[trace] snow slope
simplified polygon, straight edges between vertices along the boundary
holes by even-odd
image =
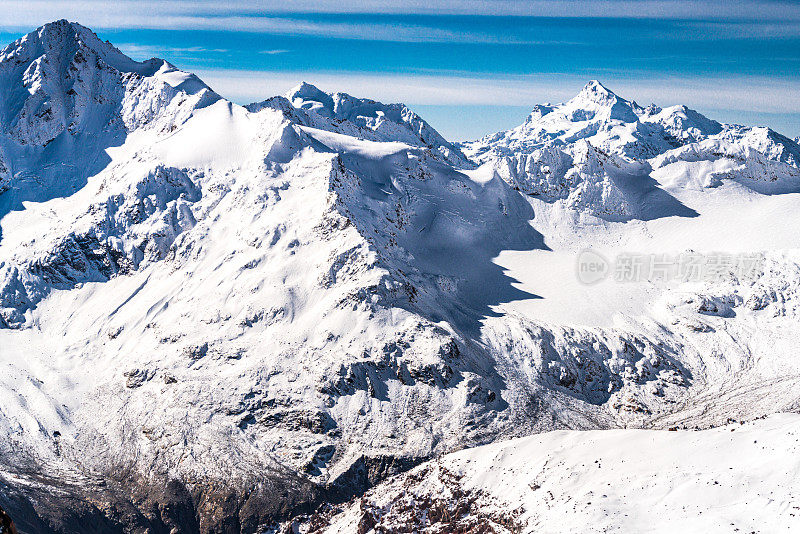
[[[8,97],[0,111],[0,209],[0,433],[0,506],[28,531],[50,532],[69,522],[100,524],[106,530],[255,531],[325,502],[341,502],[428,458],[454,450],[545,430],[718,424],[729,419],[797,409],[800,272],[796,144],[769,130],[720,125],[684,108],[640,108],[593,82],[568,104],[537,108],[525,126],[465,146],[475,165],[406,107],[326,93],[304,84],[291,94],[244,107],[226,101],[193,76],[156,59],[137,64],[75,23],[58,20],[9,45],[0,56],[0,83]],[[576,259],[587,246],[609,259],[620,253],[744,252],[764,255],[764,264],[749,278],[725,270],[714,280],[581,284],[575,276]]]
[[[463,531],[516,532],[751,532],[762,533],[795,532],[800,524],[800,486],[797,482],[800,415],[780,414],[761,420],[698,431],[609,430],[580,432],[557,431],[457,452],[425,464],[369,491],[359,502],[330,517],[316,519],[326,526],[313,531],[331,533],[402,531],[446,532]]]

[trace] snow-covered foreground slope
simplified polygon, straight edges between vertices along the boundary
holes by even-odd
[[[418,467],[369,491],[362,500],[336,513],[328,512],[315,517],[315,530],[298,521],[299,532],[349,533],[356,532],[532,532],[541,533],[580,532],[745,532],[765,533],[796,532],[800,525],[800,415],[780,413],[761,420],[700,431],[678,430],[674,432],[646,430],[556,431],[453,453]]]
[[[452,450],[558,428],[667,427],[678,423],[702,426],[797,409],[800,271],[796,143],[768,130],[721,125],[687,109],[642,109],[593,82],[568,104],[537,109],[525,126],[464,146],[473,163],[404,105],[385,104],[301,85],[289,95],[242,107],[226,101],[193,76],[156,59],[136,64],[82,27],[60,20],[6,47],[0,58],[0,84],[9,96],[0,111],[0,155],[6,175],[0,199],[0,443],[0,503],[27,532],[70,530],[63,525],[92,524],[104,531],[252,532],[327,502],[347,501],[388,476]],[[610,262],[627,255],[746,254],[759,260],[747,274],[722,262],[713,277],[660,279],[649,272],[623,283],[610,276],[587,286],[575,271],[585,248]]]

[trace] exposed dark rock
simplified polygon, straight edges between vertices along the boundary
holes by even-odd
[[[17,530],[10,516],[0,507],[0,534],[17,534]]]
[[[231,534],[260,532],[265,527],[301,514],[310,514],[326,499],[326,493],[313,483],[288,472],[270,472],[257,481],[193,481],[191,486],[181,481],[155,477],[149,481],[125,478],[121,470],[118,478],[84,480],[82,484],[70,484],[36,475],[24,476],[37,484],[12,486],[0,479],[0,512],[7,509],[8,515],[0,515],[0,534],[11,533],[2,521],[13,515],[21,534],[108,534],[137,532],[152,534]]]

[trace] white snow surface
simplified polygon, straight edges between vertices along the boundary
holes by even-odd
[[[290,95],[243,107],[224,100],[194,76],[157,59],[137,64],[78,24],[59,20],[35,31],[0,52],[0,373],[0,467],[11,477],[24,458],[40,471],[99,477],[123,466],[144,476],[236,482],[286,468],[320,484],[334,484],[363,457],[425,458],[459,448],[555,428],[666,427],[679,423],[703,426],[797,408],[800,272],[798,144],[770,130],[719,124],[687,108],[641,108],[593,82],[568,104],[537,107],[523,126],[463,146],[475,164],[404,106],[382,104],[302,85]],[[739,252],[764,255],[763,266],[748,279],[724,271],[716,280],[578,283],[575,259],[587,247],[610,259],[621,253]]]
[[[762,420],[699,431],[612,430],[596,431],[556,431],[453,453],[423,465],[368,492],[364,499],[333,517],[321,533],[380,532],[404,526],[408,532],[457,532],[459,527],[479,525],[495,532],[551,533],[568,532],[749,532],[764,533],[795,532],[800,525],[798,513],[800,494],[797,473],[800,468],[800,415],[779,413]],[[376,520],[373,528],[358,530],[366,511]],[[445,507],[452,515],[431,515]]]

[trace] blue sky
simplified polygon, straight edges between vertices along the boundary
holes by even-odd
[[[622,96],[644,104],[672,105],[683,102],[720,121],[768,125],[791,136],[800,135],[800,3],[780,1],[603,0],[578,2],[559,0],[427,0],[294,1],[214,2],[199,0],[166,2],[5,0],[0,20],[0,42],[6,43],[50,20],[65,18],[83,23],[136,59],[158,56],[197,74],[224,96],[243,103],[282,93],[303,79],[329,91],[340,90],[385,101],[405,101],[449,138],[458,140],[471,138],[519,124],[534,104],[567,100],[589,79],[598,79]]]

